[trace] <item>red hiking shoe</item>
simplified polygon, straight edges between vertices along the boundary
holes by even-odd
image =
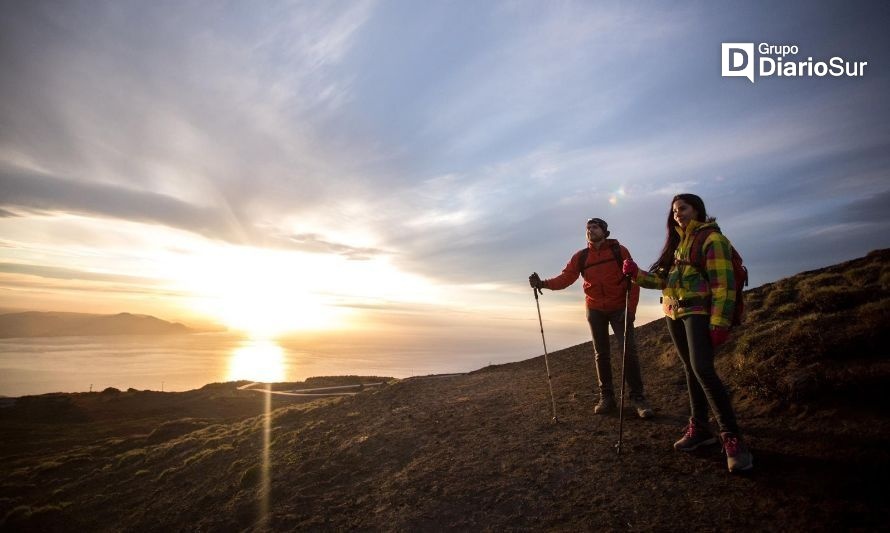
[[[708,428],[700,424],[695,418],[690,418],[689,423],[686,427],[683,437],[674,443],[674,448],[679,451],[687,452],[691,452],[702,446],[716,444],[718,440]]]
[[[724,451],[727,457],[728,470],[731,472],[737,472],[751,470],[753,467],[753,456],[742,441],[740,436],[734,433],[725,432],[720,434]]]

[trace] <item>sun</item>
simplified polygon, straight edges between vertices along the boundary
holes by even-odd
[[[286,380],[284,364],[284,356],[283,349],[273,341],[252,339],[245,342],[231,354],[227,381],[233,381],[246,380],[267,383],[281,382]]]

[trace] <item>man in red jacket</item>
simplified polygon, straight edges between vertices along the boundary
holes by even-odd
[[[532,287],[561,290],[573,284],[579,276],[583,278],[588,321],[592,335],[600,398],[594,409],[598,415],[615,410],[615,400],[610,359],[609,324],[615,334],[620,347],[623,343],[625,323],[625,295],[629,281],[623,278],[622,264],[625,259],[631,259],[629,251],[616,240],[609,238],[608,224],[603,219],[593,218],[587,221],[587,248],[576,252],[559,275],[542,281],[536,272],[528,278]],[[633,326],[640,290],[634,283],[631,287],[629,313],[627,319],[626,381],[629,387],[631,402],[640,418],[650,418],[654,413],[645,400]]]

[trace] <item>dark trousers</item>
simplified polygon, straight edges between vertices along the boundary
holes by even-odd
[[[676,320],[666,317],[669,332],[677,349],[685,371],[691,410],[691,416],[705,425],[708,419],[708,407],[714,412],[720,431],[737,433],[738,429],[735,415],[727,391],[714,369],[714,352],[710,337],[709,325],[710,317],[706,315],[688,315]]]
[[[610,349],[608,327],[611,326],[619,345],[623,345],[624,340],[625,316],[624,309],[606,312],[587,308],[587,318],[592,334],[596,369],[600,394],[605,396],[614,394],[610,356]],[[630,390],[630,397],[643,396],[643,387],[635,340],[633,320],[628,320],[626,366],[626,380]]]

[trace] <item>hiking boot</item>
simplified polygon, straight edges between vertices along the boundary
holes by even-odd
[[[654,416],[654,412],[645,399],[642,395],[634,397],[631,397],[631,403],[636,411],[637,415],[641,418],[646,419],[650,418]]]
[[[609,395],[602,395],[599,401],[594,408],[594,414],[604,414],[610,412],[614,410],[616,406],[615,401],[613,396]]]
[[[723,444],[723,449],[726,454],[728,470],[732,472],[746,471],[753,468],[753,456],[742,441],[741,437],[734,433],[724,432],[719,435]]]
[[[717,442],[717,438],[705,427],[701,425],[696,419],[690,417],[689,423],[686,427],[683,437],[674,443],[674,448],[679,451],[687,452],[691,452],[702,446],[714,444]]]

